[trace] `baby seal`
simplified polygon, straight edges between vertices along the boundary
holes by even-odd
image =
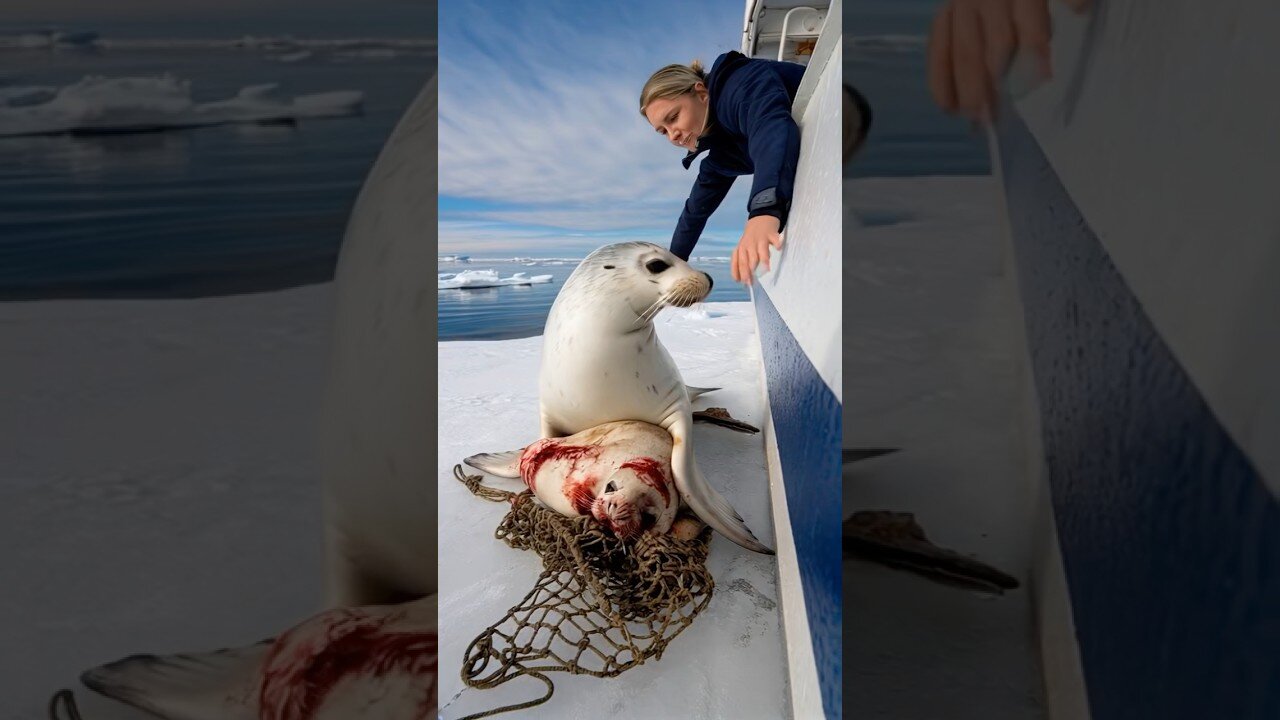
[[[334,609],[315,616],[273,639],[245,647],[198,654],[136,655],[84,672],[80,680],[92,690],[168,720],[345,720],[362,717],[396,720],[429,720],[437,716],[437,596],[395,605]]]
[[[499,477],[520,478],[539,500],[554,511],[570,517],[591,516],[620,538],[627,539],[647,530],[665,533],[671,529],[681,502],[671,470],[672,438],[668,432],[649,423],[623,421],[603,424],[563,438],[543,438],[520,450],[474,455],[463,460],[466,464]]]

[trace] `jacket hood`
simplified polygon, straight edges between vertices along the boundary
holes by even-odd
[[[708,89],[708,111],[712,116],[713,124],[715,103],[720,90],[729,76],[736,70],[750,60],[739,51],[730,51],[718,57],[707,74],[705,83]],[[711,147],[710,141],[713,131],[700,138],[696,150],[690,151],[682,160],[683,167],[687,170],[697,156]]]

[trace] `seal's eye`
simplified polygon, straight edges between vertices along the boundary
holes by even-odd
[[[611,269],[609,270],[615,269],[615,266],[611,265],[604,265],[603,268],[606,269]]]
[[[648,271],[653,274],[658,274],[670,268],[670,264],[660,259],[655,259],[646,263],[645,266]]]
[[[606,485],[605,493],[611,493],[616,492],[617,488],[615,482],[611,481]]]

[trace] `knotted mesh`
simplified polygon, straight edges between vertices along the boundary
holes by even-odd
[[[528,594],[501,619],[487,628],[466,649],[461,676],[467,686],[488,690],[525,674],[540,680],[548,687],[541,698],[468,716],[468,720],[538,705],[550,699],[555,687],[545,673],[558,671],[610,678],[651,659],[659,660],[666,647],[709,604],[715,583],[705,565],[711,530],[704,527],[694,540],[683,540],[672,534],[642,533],[630,540],[620,540],[587,517],[568,518],[536,502],[530,491],[516,493],[481,485],[481,476],[469,475],[456,465],[454,475],[479,497],[496,502],[509,502],[511,507],[494,534],[515,549],[531,549],[542,558],[544,569]]]

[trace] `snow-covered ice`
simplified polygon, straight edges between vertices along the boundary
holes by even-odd
[[[245,86],[233,97],[218,101],[199,103],[193,98],[191,82],[167,74],[162,76],[111,78],[92,76],[54,90],[42,87],[8,88],[0,99],[0,137],[78,132],[114,132],[196,127],[234,123],[278,122],[303,118],[335,117],[359,114],[364,100],[363,92],[346,90],[303,95],[291,98],[278,96],[276,84],[266,83]]]
[[[538,275],[530,276],[523,272],[517,272],[510,276],[504,278],[500,277],[498,271],[492,270],[468,270],[457,273],[438,273],[438,288],[442,290],[449,289],[465,289],[488,288],[504,286],[540,284],[553,282],[553,275]]]
[[[523,678],[492,690],[467,689],[451,703],[464,686],[459,676],[465,648],[481,630],[498,620],[530,590],[541,568],[536,554],[512,549],[492,536],[505,507],[473,497],[452,475],[453,466],[472,453],[516,449],[538,438],[537,383],[542,337],[512,340],[443,342],[439,344],[439,465],[437,474],[440,532],[441,717],[452,718],[541,695],[542,684]],[[589,719],[607,717],[613,720],[704,717],[771,719],[785,716],[786,684],[774,559],[747,551],[718,535],[712,541],[709,565],[717,585],[710,606],[669,646],[661,661],[647,663],[610,680],[554,672],[555,694],[549,702],[519,715],[526,718]],[[736,417],[760,427],[763,422],[760,358],[750,303],[707,303],[702,309],[665,309],[655,321],[656,330],[690,385],[723,387],[697,401],[695,407],[725,407]],[[697,456],[704,473],[733,503],[760,538],[773,545],[763,438],[701,424],[695,427]],[[486,483],[510,489],[521,487],[513,481],[487,477]]]
[[[936,717],[940,707],[954,720],[1002,717],[1033,719],[1044,717],[1039,664],[1026,569],[1030,566],[1032,487],[1026,472],[1017,354],[1024,352],[1016,282],[1001,214],[1003,207],[998,185],[990,176],[846,180],[843,317],[845,378],[844,433],[846,447],[899,447],[902,452],[846,468],[843,488],[845,515],[858,510],[884,509],[913,512],[933,542],[975,556],[1022,579],[1023,587],[996,598],[932,583],[915,576],[858,560],[845,560],[844,607],[844,703],[867,717]]]
[[[75,687],[85,717],[91,720],[143,720],[150,717],[94,695],[77,684],[83,669],[132,654],[208,650],[257,642],[292,626],[322,608],[320,487],[316,458],[316,425],[326,372],[333,286],[328,284],[277,292],[195,300],[135,301],[63,301],[0,303],[0,373],[5,379],[0,414],[0,552],[0,719],[45,718],[44,704],[58,687]]]

